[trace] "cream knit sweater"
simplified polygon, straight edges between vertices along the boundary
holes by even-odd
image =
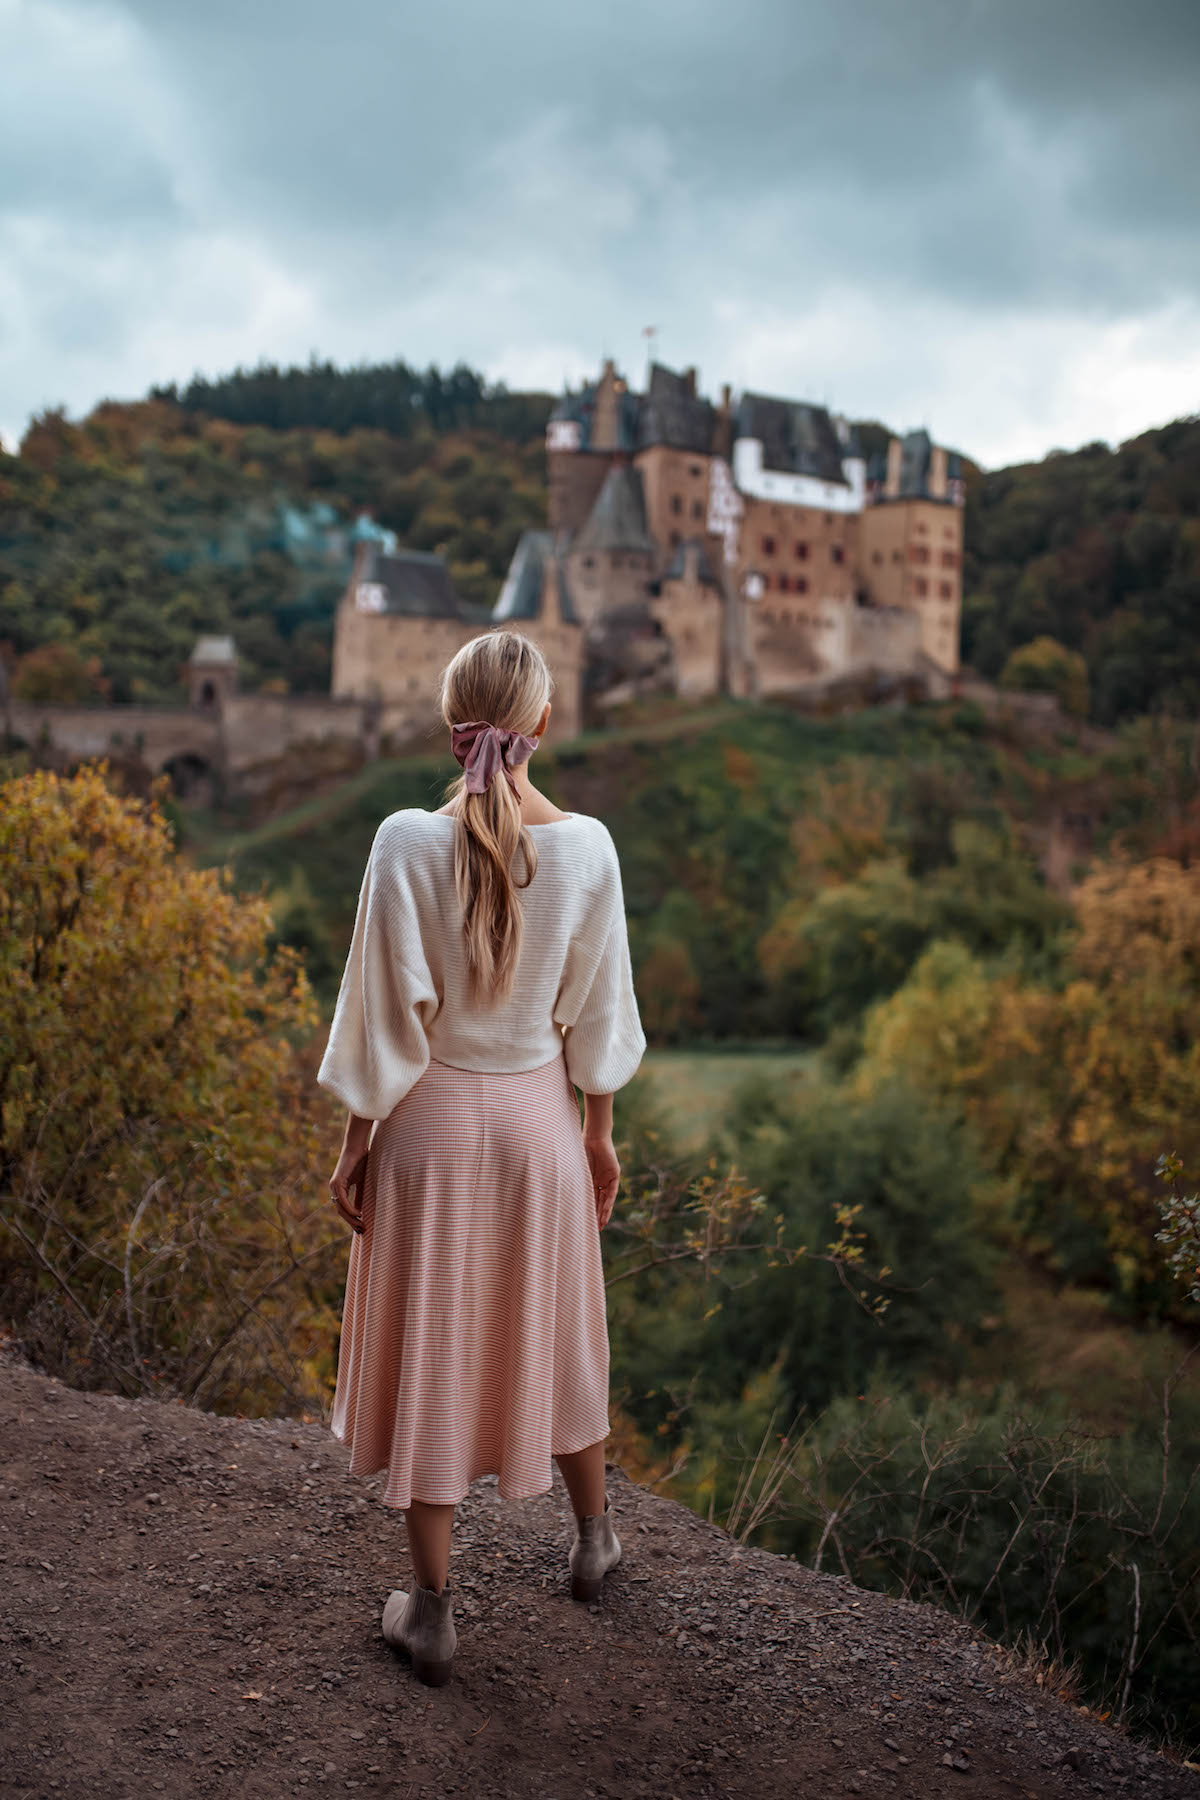
[[[634,993],[618,856],[608,828],[596,817],[574,813],[562,821],[529,826],[539,858],[534,880],[518,894],[524,911],[524,939],[514,985],[508,1000],[487,1009],[468,1000],[462,918],[454,887],[454,819],[411,807],[387,816],[376,833],[362,884],[354,932],[318,1081],[360,1117],[384,1119],[424,1072],[431,1058],[463,1069],[506,1072],[534,1069],[565,1053],[567,1073],[575,1086],[587,1093],[610,1093],[629,1083],[647,1047]]]

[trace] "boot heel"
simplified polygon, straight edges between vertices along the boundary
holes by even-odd
[[[413,1658],[413,1671],[417,1678],[427,1686],[438,1687],[445,1685],[449,1682],[453,1666],[453,1658],[442,1661],[431,1661],[420,1658]]]
[[[604,1577],[586,1578],[572,1575],[572,1598],[577,1601],[586,1602],[593,1602],[599,1597]]]

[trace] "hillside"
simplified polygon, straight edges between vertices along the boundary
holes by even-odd
[[[491,607],[521,530],[545,523],[547,499],[543,428],[551,397],[490,388],[470,369],[416,371],[402,363],[354,369],[265,367],[155,390],[145,403],[102,405],[78,424],[52,412],[34,422],[15,456],[0,453],[0,654],[28,698],[180,701],[180,668],[198,633],[232,631],[244,658],[244,685],[302,692],[328,688],[333,609],[349,568],[349,532],[363,511],[414,549],[443,553],[466,602]],[[1044,636],[1085,661],[1083,708],[1104,725],[1162,707],[1186,715],[1200,703],[1200,421],[1183,419],[1111,449],[1101,443],[987,474],[969,465],[964,576],[963,652],[968,663],[989,679],[1001,676],[1014,650]],[[866,421],[859,427],[868,449],[887,441],[884,426]]]
[[[1200,703],[1200,415],[1140,434],[1114,449],[1097,442],[1071,453],[1054,452],[1040,461],[989,472],[969,488],[964,565],[964,658],[985,677],[998,677],[1012,651],[1044,634],[1085,657],[1093,717],[1102,724],[1158,709],[1193,717]]]
[[[521,530],[545,522],[543,445],[514,441],[484,427],[437,432],[426,419],[407,437],[381,430],[278,429],[213,420],[162,398],[134,405],[104,404],[78,425],[52,414],[32,425],[16,457],[0,452],[0,649],[12,667],[15,690],[35,699],[183,702],[181,667],[200,632],[234,633],[247,689],[328,692],[333,612],[350,568],[349,531],[359,513],[371,514],[413,548],[443,553],[465,601],[491,606]]]
[[[139,1794],[275,1796],[344,1791],[425,1799],[455,1793],[509,1800],[569,1793],[592,1797],[790,1800],[798,1792],[935,1799],[970,1791],[997,1800],[1070,1800],[1093,1793],[1176,1800],[1200,1793],[1200,1771],[1128,1738],[1055,1691],[1054,1671],[1029,1668],[939,1609],[886,1598],[752,1548],[608,1469],[623,1554],[598,1606],[573,1604],[565,1576],[571,1521],[565,1488],[522,1502],[501,1502],[491,1478],[476,1482],[457,1512],[452,1570],[460,1644],[451,1685],[431,1694],[378,1638],[378,1617],[388,1590],[410,1579],[402,1521],[378,1505],[375,1485],[346,1477],[343,1452],[322,1423],[221,1418],[160,1402],[72,1392],[7,1355],[0,1358],[0,1436],[6,1446],[0,1548],[6,1575],[0,1613],[7,1704],[0,1725],[6,1794],[87,1793],[103,1800]]]
[[[616,732],[592,733],[557,749],[549,739],[537,756],[536,782],[564,809],[596,813],[609,823],[621,855],[638,989],[656,1040],[824,1036],[823,994],[776,978],[767,960],[770,934],[791,904],[813,858],[898,857],[922,879],[957,865],[954,830],[970,823],[989,833],[1035,915],[1046,902],[1029,883],[1058,880],[1118,838],[1143,855],[1190,818],[1196,787],[1185,744],[1138,729],[1082,747],[1076,728],[1023,731],[1004,719],[993,724],[972,704],[849,713],[835,718],[807,716],[785,705],[726,700],[700,707],[658,701]],[[448,756],[381,761],[251,832],[185,815],[184,834],[202,861],[231,859],[243,885],[265,885],[275,898],[282,935],[305,951],[321,996],[331,1002],[371,838],[383,815],[402,806],[437,807],[455,770]],[[808,847],[796,835],[803,820]]]

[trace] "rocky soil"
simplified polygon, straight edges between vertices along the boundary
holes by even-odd
[[[623,1556],[594,1608],[571,1601],[566,1557],[573,1525],[564,1487],[524,1502],[502,1502],[493,1477],[478,1481],[458,1510],[451,1572],[460,1645],[450,1685],[429,1691],[378,1635],[383,1599],[411,1580],[402,1515],[379,1506],[373,1485],[346,1477],[344,1451],[322,1425],[222,1419],[153,1400],[135,1402],[71,1391],[4,1354],[0,1367],[0,1794],[29,1797],[386,1795],[401,1800],[458,1794],[491,1800],[706,1800],[710,1797],[981,1796],[1047,1800],[1096,1794],[1173,1800],[1200,1795],[1200,1774],[1045,1691],[990,1643],[938,1609],[884,1598],[762,1551],[747,1550],[676,1503],[648,1494],[611,1466],[609,1489]]]

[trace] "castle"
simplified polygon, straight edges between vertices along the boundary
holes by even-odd
[[[392,533],[362,517],[352,530],[353,570],[337,608],[329,695],[239,693],[236,648],[229,637],[201,637],[186,668],[189,707],[75,705],[17,700],[0,688],[5,740],[76,758],[122,754],[152,773],[167,771],[181,794],[232,792],[282,805],[287,778],[303,790],[323,757],[330,770],[388,747],[434,742],[438,732],[437,684],[446,661],[468,638],[509,621],[541,643],[556,677],[552,734],[561,742],[632,695],[658,691],[697,699],[724,693],[750,698],[823,691],[850,674],[917,677],[928,691],[945,691],[959,666],[964,485],[960,460],[919,431],[880,442],[868,459],[846,422],[813,404],[724,389],[718,405],[698,394],[695,372],[651,366],[644,395],[633,392],[609,361],[595,383],[563,396],[548,423],[549,529],[523,533],[493,608],[472,607],[458,595],[442,558],[400,549]]]
[[[438,673],[462,642],[497,623],[513,621],[541,643],[556,674],[555,735],[574,736],[589,704],[600,712],[632,694],[657,689],[695,698],[724,693],[752,697],[799,691],[857,671],[888,671],[945,681],[959,667],[964,483],[959,459],[916,430],[866,458],[846,421],[817,405],[724,388],[719,405],[697,392],[696,373],[651,365],[644,395],[634,392],[609,360],[595,383],[563,396],[548,422],[549,529],[524,533],[491,613],[461,602],[440,559],[362,541],[335,623],[332,694],[379,704],[386,735],[411,734],[429,723]]]

